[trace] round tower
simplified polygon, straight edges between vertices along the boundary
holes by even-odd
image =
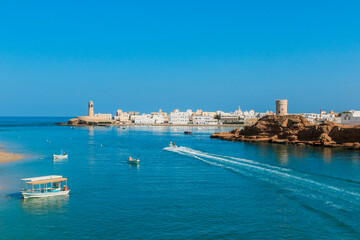
[[[89,101],[88,106],[88,115],[89,117],[93,117],[94,115],[94,111],[93,102],[91,101]]]
[[[276,100],[276,115],[287,115],[287,99],[278,100],[280,99]]]

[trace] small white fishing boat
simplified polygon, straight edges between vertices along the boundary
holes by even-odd
[[[68,154],[64,153],[66,152],[61,151],[61,154],[58,155],[54,154],[52,155],[54,160],[59,159],[68,159]]]
[[[140,163],[140,160],[138,159],[134,159],[130,156],[129,155],[128,162],[129,164],[133,164],[136,165]]]
[[[62,176],[56,175],[51,175],[49,176],[44,176],[40,177],[28,178],[21,179],[22,183],[22,187],[20,191],[24,199],[31,198],[38,198],[56,196],[69,194],[70,190],[67,186],[67,178],[63,178]]]

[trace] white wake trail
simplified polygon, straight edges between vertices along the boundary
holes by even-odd
[[[306,183],[308,188],[311,188],[312,190],[320,192],[329,194],[329,191],[338,194],[340,193],[345,195],[349,195],[360,199],[360,193],[346,190],[335,186],[333,186],[309,179],[311,177],[307,174],[302,174],[294,172],[290,169],[269,165],[246,159],[238,158],[234,157],[208,153],[193,149],[184,147],[179,147],[175,148],[171,147],[166,147],[164,150],[173,152],[188,156],[193,157],[209,164],[232,170],[237,172],[241,172],[233,166],[247,169],[249,171],[256,171],[264,174],[268,177],[269,173],[272,177],[276,177],[291,183],[297,182],[297,186],[298,185],[304,186],[304,183]],[[230,163],[232,166],[225,165]],[[214,160],[210,161],[204,159]],[[296,176],[298,175],[304,175],[302,176]]]

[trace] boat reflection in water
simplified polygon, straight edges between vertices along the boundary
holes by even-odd
[[[54,163],[52,164],[62,164],[67,162],[68,160],[68,158],[53,158],[52,162]]]
[[[51,213],[61,213],[65,211],[69,201],[69,195],[59,195],[61,196],[57,196],[49,198],[41,198],[21,199],[20,201],[20,205],[21,207],[26,213],[34,215],[41,215]]]
[[[129,165],[128,169],[134,169],[139,170],[140,169],[140,165],[136,165],[130,164]]]

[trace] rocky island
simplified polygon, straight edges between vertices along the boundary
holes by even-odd
[[[302,116],[298,115],[268,115],[260,119],[253,125],[244,127],[243,129],[235,129],[229,132],[224,132],[212,134],[210,137],[229,141],[252,142],[260,142],[286,144],[319,146],[322,147],[342,147],[350,149],[360,149],[360,126],[351,126],[343,125],[331,122],[326,122],[319,124],[314,124],[310,122]]]

